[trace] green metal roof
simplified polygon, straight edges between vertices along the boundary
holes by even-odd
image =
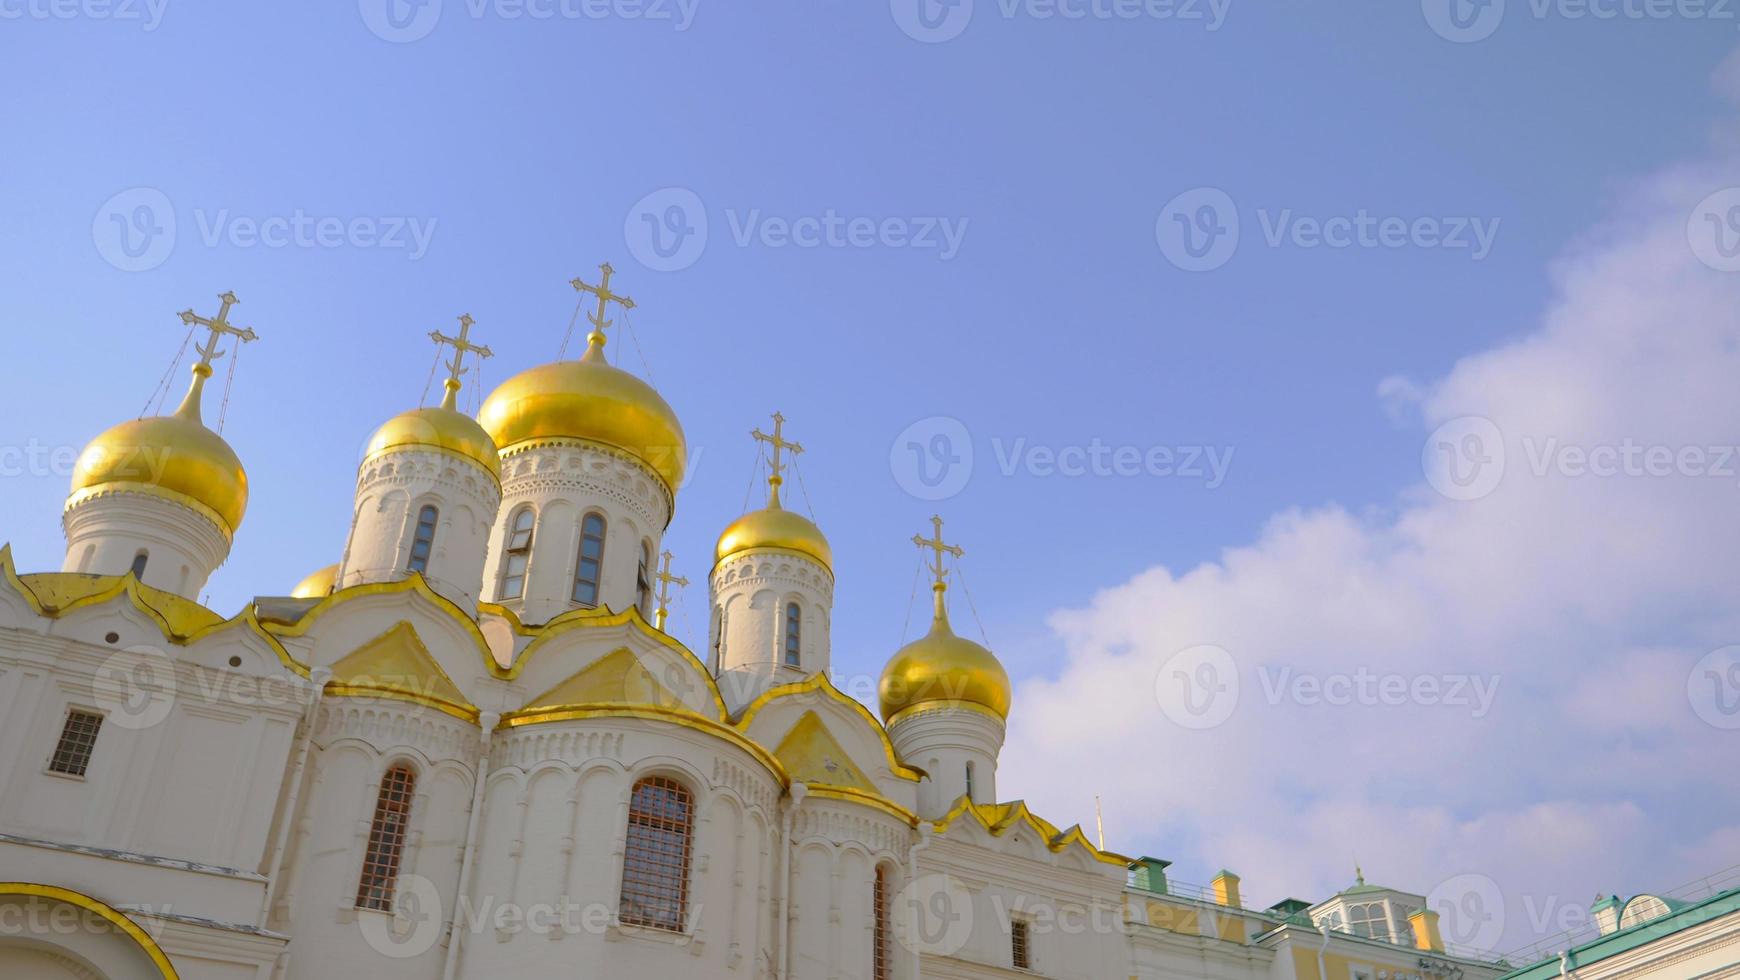
[[[1663,937],[1740,910],[1740,887],[1716,894],[1708,899],[1686,905],[1670,914],[1602,936],[1570,950],[1570,966],[1574,969],[1587,966],[1612,956],[1638,948]],[[1555,956],[1504,975],[1498,980],[1544,980],[1560,977],[1559,958]]]
[[[1337,893],[1338,895],[1345,896],[1365,894],[1388,891],[1391,890],[1382,887],[1361,883]]]

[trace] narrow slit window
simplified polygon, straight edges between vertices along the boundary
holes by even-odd
[[[499,597],[504,600],[523,598],[534,534],[535,514],[530,508],[522,508],[511,518],[505,552],[502,582]]]
[[[596,513],[590,513],[583,519],[581,544],[576,571],[573,600],[583,606],[596,607],[599,602],[606,523],[603,517]]]
[[[893,980],[892,932],[889,919],[891,902],[889,874],[885,865],[877,868],[873,886],[872,904],[874,917],[872,979],[877,980]]]
[[[793,602],[786,606],[784,634],[784,661],[786,665],[795,667],[801,664],[801,609],[797,603]]]
[[[649,541],[643,544],[637,574],[637,605],[640,609],[643,617],[650,618],[653,611],[652,556],[652,547]]]
[[[79,777],[85,776],[89,766],[103,718],[100,713],[73,708],[68,714],[48,767],[50,772]]]
[[[410,572],[427,573],[433,548],[439,515],[438,509],[433,506],[424,506],[420,512],[411,550],[408,566]]]
[[[975,789],[975,771],[973,762],[967,762],[965,765],[965,783],[966,795],[970,802],[976,802]]]
[[[620,918],[623,923],[682,933],[686,920],[694,815],[693,795],[683,784],[669,778],[657,777],[640,780],[633,789],[627,827]]]
[[[148,551],[142,550],[136,554],[131,564],[130,573],[135,579],[141,579],[146,570],[149,560],[149,555]]]
[[[1014,918],[1011,922],[1011,942],[1012,964],[1015,969],[1030,970],[1032,965],[1029,922]]]
[[[405,842],[416,778],[413,770],[407,765],[397,765],[387,771],[381,782],[357,894],[356,904],[357,908],[385,911],[392,911],[403,848]]]

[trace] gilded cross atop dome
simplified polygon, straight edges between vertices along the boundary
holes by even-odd
[[[463,314],[458,318],[461,328],[457,337],[448,336],[437,330],[431,331],[430,338],[440,346],[450,346],[454,348],[454,358],[447,364],[450,374],[444,385],[446,390],[442,404],[444,409],[457,410],[457,394],[462,386],[462,377],[469,370],[463,366],[464,358],[467,353],[476,354],[480,360],[493,357],[493,351],[487,346],[470,343],[469,331],[476,321],[468,314]]]
[[[752,431],[752,437],[759,442],[766,442],[772,446],[771,472],[769,477],[770,491],[769,508],[780,508],[780,488],[783,483],[783,467],[782,453],[789,451],[794,457],[804,452],[803,446],[795,442],[788,441],[783,438],[783,425],[785,420],[782,414],[776,411],[773,415],[774,430],[771,436],[757,428]]]
[[[945,555],[951,555],[958,559],[964,556],[964,549],[944,542],[942,532],[943,520],[939,515],[931,518],[935,538],[927,539],[920,535],[914,535],[913,541],[916,546],[932,549],[934,557],[929,567],[935,579],[933,588],[938,594],[940,604],[940,595],[947,589],[947,580],[948,571],[945,565]]]
[[[600,265],[601,279],[598,285],[586,284],[581,277],[576,277],[570,283],[577,292],[591,294],[597,298],[597,312],[588,314],[588,320],[594,328],[588,335],[588,348],[582,359],[602,358],[607,338],[604,331],[614,323],[605,317],[610,303],[616,303],[626,311],[635,308],[635,301],[628,296],[612,293],[610,283],[614,271],[609,262]]]
[[[657,597],[658,606],[655,613],[655,627],[662,632],[665,628],[668,617],[668,606],[670,598],[669,587],[674,584],[680,587],[688,587],[689,579],[671,574],[673,553],[667,550],[661,556],[663,563],[662,568],[655,576],[660,585]]]
[[[202,358],[194,370],[205,367],[205,374],[209,375],[212,364],[227,353],[218,349],[218,344],[224,335],[236,336],[243,344],[258,340],[258,335],[250,328],[233,326],[227,319],[230,311],[239,301],[232,290],[219,295],[221,306],[215,317],[207,318],[197,315],[191,308],[178,314],[183,323],[192,326],[203,326],[211,332],[206,343],[194,345]]]

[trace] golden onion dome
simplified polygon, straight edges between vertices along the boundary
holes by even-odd
[[[478,464],[499,480],[501,470],[500,455],[490,434],[477,421],[456,409],[457,382],[449,380],[444,401],[439,407],[417,409],[400,414],[378,429],[368,444],[365,460],[394,449],[407,448],[430,448],[455,454]]]
[[[488,396],[479,414],[479,421],[503,453],[523,444],[580,439],[624,451],[653,469],[674,495],[686,470],[686,441],[680,422],[668,403],[646,382],[609,364],[603,354],[603,337],[595,332],[583,358],[538,366],[510,378]]]
[[[963,702],[983,708],[1006,720],[1012,704],[1012,686],[1005,668],[987,648],[952,633],[943,599],[943,588],[936,588],[936,608],[932,628],[926,636],[900,649],[887,665],[881,677],[878,691],[882,717],[887,724],[902,712],[924,705]]]
[[[114,426],[87,445],[75,464],[68,507],[89,498],[115,492],[149,493],[189,505],[213,519],[225,532],[233,535],[243,521],[248,501],[248,480],[240,459],[222,437],[205,426],[201,418],[201,397],[205,380],[213,373],[203,362],[194,366],[194,381],[182,404],[173,415],[138,419]]]
[[[333,564],[311,574],[302,580],[291,593],[291,598],[304,599],[320,599],[331,595],[334,589],[339,568],[338,564]]]
[[[832,572],[833,568],[831,547],[822,532],[813,522],[798,514],[783,509],[775,498],[767,508],[745,514],[728,526],[719,538],[716,548],[715,565],[734,555],[754,549],[774,549],[797,553],[813,559]]]

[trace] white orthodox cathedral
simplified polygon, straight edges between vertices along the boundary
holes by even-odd
[[[227,617],[196,602],[242,527],[249,491],[242,460],[202,419],[202,391],[224,346],[255,339],[231,321],[232,293],[213,317],[181,314],[198,342],[191,387],[173,414],[125,422],[97,437],[80,457],[62,519],[68,547],[60,572],[24,573],[0,550],[0,978],[430,979],[523,977],[862,980],[1013,977],[1259,980],[1488,980],[1510,968],[1447,948],[1423,896],[1360,883],[1325,901],[1247,908],[1231,871],[1201,890],[1167,881],[1165,860],[1119,856],[1005,798],[997,776],[1012,686],[993,653],[949,627],[949,556],[940,519],[921,538],[935,585],[929,634],[893,654],[880,681],[880,719],[829,681],[835,566],[822,530],[780,502],[784,466],[797,447],[774,417],[768,501],[722,531],[708,578],[709,641],[694,652],[662,631],[670,562],[659,563],[687,461],[679,416],[653,388],[605,358],[612,290],[608,265],[598,284],[573,283],[598,304],[584,356],[519,372],[486,397],[476,419],[457,410],[466,357],[489,357],[464,317],[457,336],[433,335],[453,350],[444,402],[385,421],[357,472],[354,515],[335,565]]]

